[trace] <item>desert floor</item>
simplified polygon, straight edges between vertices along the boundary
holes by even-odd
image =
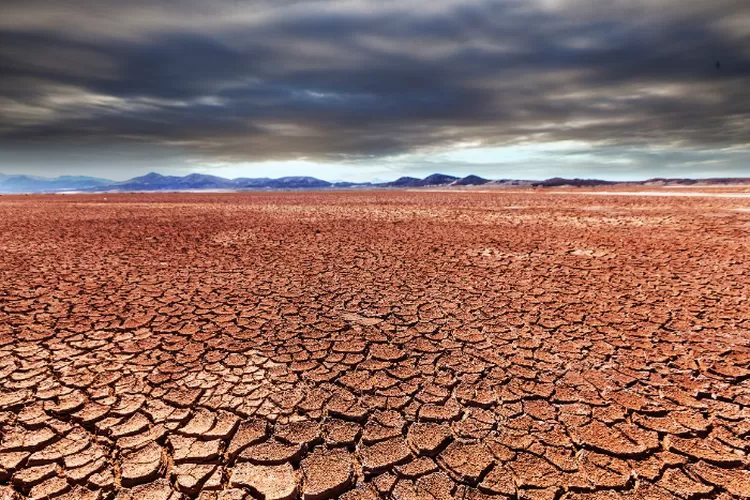
[[[632,191],[625,195],[575,188],[543,191],[471,190],[463,191],[1,196],[0,214],[0,499],[31,498],[167,500],[376,498],[425,499],[505,497],[531,499],[603,499],[750,498],[750,199],[746,190],[710,189]]]

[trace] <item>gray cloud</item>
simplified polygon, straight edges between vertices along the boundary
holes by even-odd
[[[462,142],[485,146],[572,140],[612,149],[651,146],[680,147],[694,150],[750,145],[750,30],[737,19],[750,20],[750,5],[745,0],[636,2],[621,0],[592,3],[575,0],[502,1],[270,2],[128,2],[75,0],[67,2],[30,1],[0,8],[0,106],[0,144],[33,148],[36,144],[100,148],[109,144],[152,145],[216,161],[306,158],[329,161],[373,158],[445,148]]]

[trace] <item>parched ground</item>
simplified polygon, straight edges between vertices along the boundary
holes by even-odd
[[[385,192],[4,196],[0,205],[0,499],[29,498],[168,500],[180,499],[431,499],[503,497],[530,499],[602,499],[749,498],[750,489],[750,198],[571,194],[556,192]]]

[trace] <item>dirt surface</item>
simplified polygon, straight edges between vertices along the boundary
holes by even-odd
[[[429,499],[504,497],[530,499],[601,499],[750,498],[750,200],[744,198],[570,195],[535,192],[388,192],[0,196],[0,499],[29,498],[169,500],[378,498]]]

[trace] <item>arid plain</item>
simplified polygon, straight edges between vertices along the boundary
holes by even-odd
[[[602,499],[750,498],[750,196],[727,189],[691,190],[691,197],[663,188],[670,196],[552,191],[363,192],[0,196],[0,499],[25,498],[171,500],[180,499],[447,499],[451,498]]]

